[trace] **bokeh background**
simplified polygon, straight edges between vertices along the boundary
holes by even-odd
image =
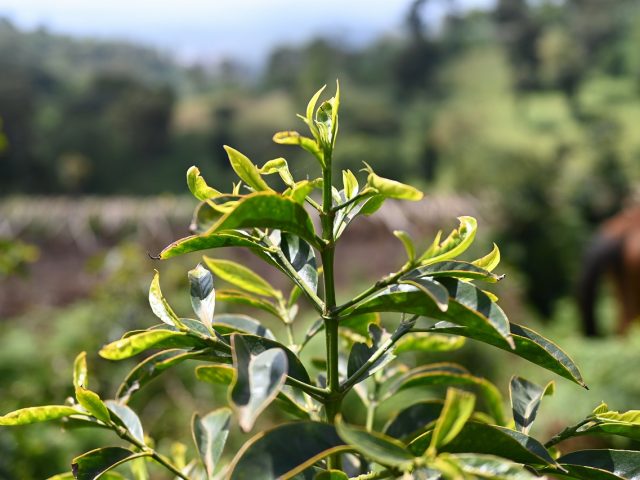
[[[358,170],[366,160],[382,175],[419,185],[428,195],[419,205],[390,204],[376,218],[359,220],[340,246],[339,292],[343,299],[402,261],[391,230],[398,227],[416,234],[426,246],[438,228],[452,228],[457,214],[477,215],[481,228],[475,253],[484,254],[495,240],[501,248],[506,279],[496,287],[511,320],[533,326],[562,345],[582,368],[589,393],[558,378],[557,395],[546,404],[548,422],[537,426],[540,435],[587,413],[603,398],[615,409],[639,408],[640,333],[636,328],[623,337],[614,335],[618,305],[604,281],[596,307],[604,338],[583,338],[575,297],[584,251],[601,222],[638,201],[640,190],[640,6],[635,0],[438,0],[301,2],[245,0],[212,3],[205,0],[112,2],[0,0],[0,413],[34,404],[59,403],[71,393],[71,364],[78,351],[88,350],[95,388],[108,398],[132,364],[115,365],[99,359],[95,351],[127,329],[144,328],[154,323],[145,298],[154,267],[162,272],[163,290],[178,311],[188,312],[187,270],[198,262],[197,255],[160,263],[148,257],[186,232],[195,200],[186,195],[185,171],[196,164],[211,184],[225,189],[234,178],[221,145],[233,145],[258,163],[285,155],[295,175],[304,176],[315,164],[303,154],[271,143],[274,131],[299,128],[295,115],[319,87],[339,79],[343,96],[336,166]],[[41,479],[69,469],[69,458],[111,439],[97,432],[63,433],[57,425],[0,430],[0,479]],[[191,367],[156,381],[147,393],[134,400],[151,434],[168,450],[173,436],[187,441],[190,410],[211,408],[224,393],[196,383]],[[469,344],[456,357],[469,368],[496,381],[504,393],[514,371],[544,383],[552,375],[497,352]],[[283,279],[264,267],[259,271],[277,283]],[[254,265],[249,257],[230,251],[232,257]],[[310,312],[295,329],[302,335]]]

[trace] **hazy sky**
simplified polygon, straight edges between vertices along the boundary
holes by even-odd
[[[362,43],[383,32],[392,32],[398,28],[411,0],[325,0],[321,1],[263,0],[63,0],[0,0],[0,16],[6,16],[21,27],[31,28],[42,25],[53,31],[85,36],[115,38],[144,42],[172,52],[184,59],[217,59],[226,55],[244,55],[247,60],[253,62],[260,60],[275,44],[300,42],[315,34],[324,32],[351,43]],[[484,6],[492,4],[493,0],[458,0],[457,4],[465,6]],[[441,10],[437,5],[432,5],[425,12],[431,18],[439,17]]]

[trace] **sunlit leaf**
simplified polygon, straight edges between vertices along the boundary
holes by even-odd
[[[75,395],[78,403],[97,419],[105,423],[110,423],[110,415],[106,406],[99,396],[99,395],[78,385],[75,389]]]
[[[120,339],[105,346],[101,349],[99,353],[103,358],[111,360],[119,360],[129,358],[149,349],[194,348],[205,348],[211,344],[204,340],[186,333],[169,330],[156,329],[141,332],[125,338]]]
[[[215,259],[204,255],[203,259],[208,268],[217,276],[230,283],[246,291],[260,295],[271,297],[278,297],[282,295],[264,279],[250,269],[238,263],[229,260]]]
[[[87,365],[86,358],[86,352],[81,352],[76,358],[74,362],[73,379],[73,383],[74,387],[82,387],[87,388],[88,386]]]
[[[213,284],[213,278],[210,272],[199,264],[196,268],[189,271],[188,276],[190,284],[190,292],[192,308],[200,320],[206,325],[211,325],[215,309],[215,290]]]
[[[309,290],[316,292],[318,284],[318,273],[315,253],[312,247],[302,239],[297,236],[285,232],[273,231],[270,237],[273,244],[281,249],[284,256],[304,283]],[[297,280],[290,275],[286,267],[280,265],[280,269],[297,283]],[[278,259],[277,263],[281,264]]]
[[[151,455],[147,452],[135,453],[130,450],[119,447],[106,447],[93,450],[73,459],[72,464],[72,470],[76,480],[94,480],[101,478],[102,474],[122,464],[135,459]]]
[[[273,141],[278,144],[289,145],[298,145],[322,161],[322,153],[316,141],[308,137],[303,136],[299,133],[295,131],[283,131],[276,133],[273,137]]]
[[[482,280],[490,282],[494,282],[499,281],[502,277],[493,274],[487,270],[481,268],[471,263],[454,260],[448,260],[434,263],[424,266],[419,267],[407,273],[403,278],[412,279],[410,278],[431,277],[435,278],[442,277],[451,277],[475,280]]]
[[[221,195],[221,193],[215,189],[209,186],[201,175],[199,169],[195,166],[191,166],[187,172],[187,182],[189,189],[196,199],[203,201]]]
[[[443,312],[447,311],[449,304],[449,293],[443,285],[429,277],[408,277],[401,280],[400,282],[415,287],[428,296],[437,306]]]
[[[441,448],[449,443],[458,435],[473,412],[475,404],[475,395],[453,388],[448,388],[447,391],[443,408],[439,417],[436,421],[435,426],[428,451],[433,454]]]
[[[619,479],[630,480],[636,480],[640,479],[640,452],[636,451],[624,450],[590,449],[572,452],[559,458],[558,461],[563,468],[567,470],[569,476],[582,480],[615,480]]]
[[[294,180],[289,170],[287,162],[284,158],[279,158],[267,161],[259,170],[259,173],[263,175],[269,175],[274,173],[278,173],[285,184],[289,186],[294,184]]]
[[[256,191],[268,191],[272,190],[262,177],[257,166],[252,163],[244,154],[233,148],[226,145],[223,147],[227,153],[231,166],[241,180]]]
[[[448,237],[441,242],[435,241],[433,245],[420,257],[420,261],[424,265],[455,258],[464,252],[473,243],[477,230],[477,222],[475,218],[468,216],[462,216],[458,218],[460,224],[457,230],[452,231]],[[436,240],[440,240],[438,236]]]
[[[457,350],[465,345],[465,338],[460,336],[435,334],[424,332],[418,332],[405,335],[396,343],[395,352],[397,354],[410,351],[431,352],[441,352]]]
[[[387,198],[391,198],[405,200],[418,201],[423,198],[423,193],[412,186],[399,182],[378,176],[367,164],[367,169],[369,173],[367,181],[367,186],[375,189],[381,195]]]
[[[264,299],[241,291],[231,290],[216,290],[216,300],[219,302],[223,302],[252,307],[269,313],[273,315],[277,318],[281,318],[281,314],[275,306],[274,304]]]
[[[416,253],[415,248],[413,241],[410,236],[405,232],[400,230],[396,230],[392,232],[402,243],[405,249],[409,261],[413,261],[416,257]]]
[[[156,269],[155,274],[150,286],[149,293],[149,303],[154,314],[164,323],[171,326],[178,327],[182,325],[179,318],[172,309],[163,295],[161,291],[159,280],[159,273]]]
[[[470,478],[501,480],[534,480],[539,478],[519,464],[513,463],[497,456],[491,455],[460,453],[462,454],[444,454],[438,458],[451,462],[465,474]]]
[[[14,411],[0,417],[0,426],[11,426],[24,425],[52,420],[56,420],[74,415],[85,415],[87,414],[73,407],[57,405],[48,405],[50,406],[30,407]]]
[[[536,417],[539,406],[543,396],[553,393],[553,382],[550,382],[543,388],[521,377],[514,376],[511,380],[510,385],[510,395],[514,421],[516,429],[526,434],[528,434],[531,427]]]
[[[196,413],[192,418],[192,431],[194,442],[207,473],[208,479],[214,479],[214,472],[223,451],[229,433],[231,413],[232,414],[231,410],[227,408],[220,408],[209,413],[202,417]]]
[[[235,231],[232,230],[223,232],[206,235],[195,235],[186,237],[178,240],[172,243],[163,249],[159,256],[162,259],[166,259],[192,252],[210,249],[237,246],[237,247],[262,248],[259,243],[251,239],[249,235],[242,231]]]
[[[145,442],[142,424],[137,414],[130,408],[128,406],[113,400],[105,400],[105,404],[111,413],[114,421],[115,421],[127,429],[132,436],[137,439],[140,443],[144,444]]]
[[[275,337],[271,331],[265,327],[257,320],[246,315],[234,314],[222,314],[215,317],[214,330],[223,335],[238,332],[246,333],[275,340]]]
[[[492,251],[488,254],[472,262],[473,264],[490,272],[494,270],[498,265],[500,261],[500,251],[497,245],[494,242]]]

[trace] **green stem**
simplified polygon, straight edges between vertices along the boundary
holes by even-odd
[[[346,201],[341,204],[335,206],[331,209],[334,213],[362,199],[366,197],[374,195],[375,191],[366,187],[364,190],[350,199]]]
[[[373,472],[357,476],[358,477],[350,477],[350,480],[375,480],[389,478],[398,474],[395,471],[386,469],[388,470],[384,470],[377,472]]]
[[[559,443],[564,440],[573,436],[576,434],[578,429],[587,423],[593,420],[593,417],[588,417],[577,424],[567,427],[544,444],[545,448],[549,448]]]
[[[153,449],[144,444],[134,437],[125,429],[114,424],[112,427],[118,436],[128,442],[136,446],[144,453],[152,458],[158,463],[164,466],[168,470],[178,477],[184,480],[191,480],[190,478],[182,473],[179,468],[174,465],[165,457]]]

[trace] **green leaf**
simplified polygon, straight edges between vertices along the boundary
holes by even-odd
[[[116,447],[97,448],[73,459],[72,464],[72,470],[74,475],[77,480],[95,480],[102,477],[102,474],[118,466],[134,459],[149,456],[149,453],[135,453],[127,449]]]
[[[492,251],[488,254],[483,257],[472,262],[473,264],[490,272],[494,270],[498,265],[500,261],[500,251],[497,245],[494,242]]]
[[[230,354],[227,359],[207,350],[200,350],[193,352],[187,352],[177,349],[175,350],[166,350],[150,356],[140,363],[132,370],[131,370],[118,389],[115,398],[122,402],[127,402],[132,395],[148,383],[166,370],[187,360],[194,359],[231,362]]]
[[[159,273],[156,269],[149,291],[149,302],[153,312],[163,323],[175,327],[181,327],[182,325],[179,318],[172,309],[162,294],[159,281]]]
[[[253,240],[243,231],[229,231],[207,235],[199,235],[189,236],[178,240],[172,243],[163,249],[159,256],[160,259],[168,259],[180,255],[196,251],[218,248],[231,247],[245,247],[252,248],[256,247],[261,248],[261,245]]]
[[[265,338],[252,335],[240,334],[235,334],[236,336],[241,335],[250,351],[252,356],[256,356],[269,349],[280,349],[286,354],[288,363],[288,375],[291,377],[306,383],[312,383],[304,366],[298,357],[288,348],[276,341]]]
[[[224,144],[224,149],[226,150],[231,166],[241,180],[256,191],[272,191],[272,190],[262,177],[256,165],[255,165],[244,155],[240,152]]]
[[[82,387],[87,388],[88,384],[87,364],[86,359],[86,352],[81,352],[75,359],[74,363],[73,378],[73,383],[74,387]]]
[[[264,279],[250,269],[232,261],[220,259],[215,259],[204,255],[203,259],[208,268],[216,275],[226,281],[246,291],[260,295],[277,298],[282,295]]]
[[[401,411],[389,421],[383,430],[385,434],[398,439],[409,437],[421,430],[431,423],[437,420],[443,408],[443,403],[440,401],[426,401],[412,405]]]
[[[190,286],[190,292],[192,308],[198,317],[204,324],[209,326],[212,324],[215,307],[215,290],[213,284],[213,278],[210,272],[199,263],[195,269],[189,270],[188,275]]]
[[[460,432],[474,410],[475,404],[475,395],[453,388],[448,388],[443,408],[439,417],[436,422],[431,441],[427,454],[433,455],[442,447],[451,442]]]
[[[466,423],[458,435],[449,443],[440,449],[444,452],[455,453],[475,453],[495,455],[520,463],[529,465],[558,466],[542,444],[533,438],[508,428],[470,421]],[[430,444],[433,431],[429,431],[418,437],[410,443],[409,448],[416,455],[422,455]]]
[[[376,324],[369,324],[369,333],[372,340],[371,347],[364,343],[354,343],[351,349],[348,359],[348,376],[351,377],[359,370],[390,336]],[[362,379],[363,380],[382,368],[395,358],[392,348],[390,349],[369,367]]]
[[[349,478],[344,472],[337,470],[327,470],[318,473],[314,476],[313,480],[348,480]]]
[[[245,196],[233,209],[227,213],[210,228],[205,235],[209,235],[230,230],[246,228],[264,228],[279,229],[293,234],[302,237],[313,245],[318,246],[314,228],[309,215],[303,207],[292,200],[274,193],[260,192]]]
[[[508,320],[500,307],[489,299],[487,295],[472,284],[448,278],[443,278],[439,281],[447,290],[449,294],[449,301],[447,311],[443,312],[432,299],[421,290],[412,285],[399,284],[390,286],[379,293],[356,306],[352,313],[380,312],[401,312],[415,314],[439,320],[444,320],[468,327],[472,331],[485,333],[489,336],[498,335],[507,345],[511,343]]]
[[[471,263],[460,261],[449,260],[440,262],[433,263],[426,266],[422,266],[408,272],[403,278],[410,279],[424,277],[431,277],[435,278],[442,277],[451,277],[475,280],[482,280],[490,282],[496,282],[504,278],[494,274]]]
[[[521,465],[510,462],[497,456],[477,454],[443,454],[440,458],[452,463],[471,478],[501,480],[535,480],[539,478],[527,470]]]
[[[287,233],[275,230],[270,236],[271,241],[275,246],[279,247],[287,260],[307,287],[313,292],[317,292],[318,280],[318,275],[316,257],[313,248],[306,242],[297,236]],[[276,260],[281,270],[297,283],[297,279],[293,278],[289,273],[287,269]]]
[[[358,181],[352,171],[347,169],[342,171],[343,184],[344,194],[347,200],[352,198],[356,196],[359,192],[359,186]]]
[[[475,237],[477,230],[477,222],[475,218],[468,216],[462,216],[457,218],[460,223],[459,228],[455,230],[442,242],[438,242],[438,236],[432,246],[420,258],[421,263],[424,265],[455,258],[464,252],[472,243]]]
[[[322,179],[317,179],[312,181],[307,180],[303,180],[298,182],[285,192],[284,191],[284,196],[289,198],[298,204],[303,205],[306,199],[311,193],[315,189],[321,185]]]
[[[424,332],[418,332],[405,335],[396,343],[395,350],[396,354],[412,351],[429,352],[445,352],[457,350],[465,345],[465,338],[453,335],[443,335]]]
[[[196,367],[195,371],[196,377],[198,380],[217,385],[230,385],[233,380],[234,370],[232,366],[226,365],[205,365]]]
[[[99,396],[98,394],[79,386],[75,388],[75,395],[78,403],[97,419],[108,424],[111,420],[109,412],[106,406]]]
[[[232,414],[231,410],[227,408],[220,408],[209,413],[202,418],[196,413],[192,418],[192,432],[195,444],[206,471],[208,479],[214,479],[214,472],[223,451],[229,433],[231,413]]]
[[[632,410],[620,413],[616,411],[609,411],[595,414],[594,420],[587,423],[578,429],[577,434],[606,434],[622,436],[636,440],[640,440],[640,410]]]
[[[340,334],[352,341],[364,343],[368,342],[370,338],[370,326],[372,325],[381,326],[380,314],[373,312],[375,313],[355,314],[349,315],[340,319],[339,325],[340,329]],[[321,319],[321,324],[324,329],[324,324]]]
[[[288,368],[287,356],[283,350],[275,348],[267,350],[255,356],[251,355],[251,351],[245,342],[243,336],[234,333],[231,338],[235,373],[230,392],[230,399],[239,416],[239,426],[245,433],[251,430],[257,417],[273,400],[285,382]]]
[[[334,426],[325,423],[305,421],[285,424],[265,432],[261,432],[245,443],[232,462],[229,476],[230,480],[271,480],[291,478],[329,455],[343,451],[350,450],[336,433]],[[305,441],[295,441],[303,438]]]
[[[396,467],[402,470],[408,469],[412,464],[414,460],[414,456],[410,453],[404,444],[393,438],[377,432],[369,432],[361,428],[349,425],[343,422],[342,417],[338,416],[335,424],[336,430],[344,442],[353,447],[356,451],[380,464],[387,466]]]
[[[99,353],[103,358],[111,360],[119,360],[129,358],[149,349],[192,348],[204,348],[211,345],[211,344],[199,338],[186,333],[168,330],[156,329],[141,332],[121,339],[104,346]]]
[[[495,333],[456,325],[449,322],[438,322],[430,331],[436,333],[446,333],[463,336],[486,343],[515,354],[531,362],[585,387],[585,384],[578,368],[570,357],[554,343],[530,329],[526,327],[512,323],[510,325],[511,334],[515,344],[515,350],[507,345],[503,338]]]
[[[117,472],[106,472],[100,476],[100,480],[128,480]],[[71,472],[67,473],[56,475],[47,479],[48,480],[75,480],[76,477]]]
[[[298,145],[305,150],[312,154],[322,162],[322,153],[316,141],[308,137],[303,136],[296,131],[283,131],[276,133],[273,137],[273,141],[278,144],[289,145]]]
[[[381,177],[374,173],[372,169],[367,164],[367,169],[369,173],[367,181],[367,186],[376,189],[380,195],[389,198],[414,201],[420,201],[423,197],[423,193],[415,188],[411,186],[392,180]]]
[[[282,157],[267,161],[259,170],[260,175],[269,175],[274,173],[278,173],[283,181],[288,187],[294,184],[294,180],[289,170],[287,161]]]
[[[271,314],[280,320],[281,314],[275,306],[270,302],[266,300],[240,291],[232,290],[217,290],[216,295],[216,300],[220,302],[232,303],[233,304],[248,306],[262,310]]]
[[[196,199],[203,201],[221,195],[221,193],[208,185],[200,173],[200,170],[195,166],[191,166],[187,172],[187,182],[189,189]]]
[[[449,386],[469,386],[477,388],[482,394],[486,402],[488,410],[497,422],[502,425],[506,424],[506,419],[504,414],[502,396],[496,386],[487,380],[481,377],[477,377],[467,373],[455,372],[448,369],[438,369],[437,364],[433,366],[420,367],[413,369],[397,378],[389,385],[384,398],[389,398],[398,391],[416,387]]]
[[[617,450],[594,449],[590,450],[583,450],[570,453],[559,458],[558,462],[568,473],[570,477],[586,480],[614,480],[619,479],[632,480],[636,480],[640,479],[640,452],[627,450]]]
[[[46,406],[30,407],[14,411],[0,417],[0,426],[13,426],[24,425],[52,420],[56,420],[74,415],[80,415],[84,416],[87,414],[72,407],[56,405]]]
[[[114,421],[115,421],[128,430],[129,433],[140,442],[144,445],[145,441],[142,424],[137,414],[130,408],[126,405],[112,400],[106,400],[104,403],[111,413]]]
[[[402,243],[404,247],[409,261],[413,262],[416,257],[416,253],[414,244],[409,234],[400,230],[396,230],[392,232]]]
[[[272,332],[258,321],[246,315],[234,314],[224,314],[216,316],[213,329],[222,335],[227,335],[236,332],[246,333],[266,338],[271,340],[275,340],[275,337]]]
[[[449,293],[445,287],[440,283],[428,277],[421,278],[415,277],[417,278],[410,278],[402,279],[399,283],[410,285],[418,289],[428,296],[436,305],[443,312],[447,311],[449,304]]]
[[[539,406],[543,396],[553,393],[553,382],[550,382],[543,388],[521,377],[514,376],[511,380],[510,385],[510,395],[514,421],[516,429],[526,434],[528,434],[531,427],[536,417]]]

